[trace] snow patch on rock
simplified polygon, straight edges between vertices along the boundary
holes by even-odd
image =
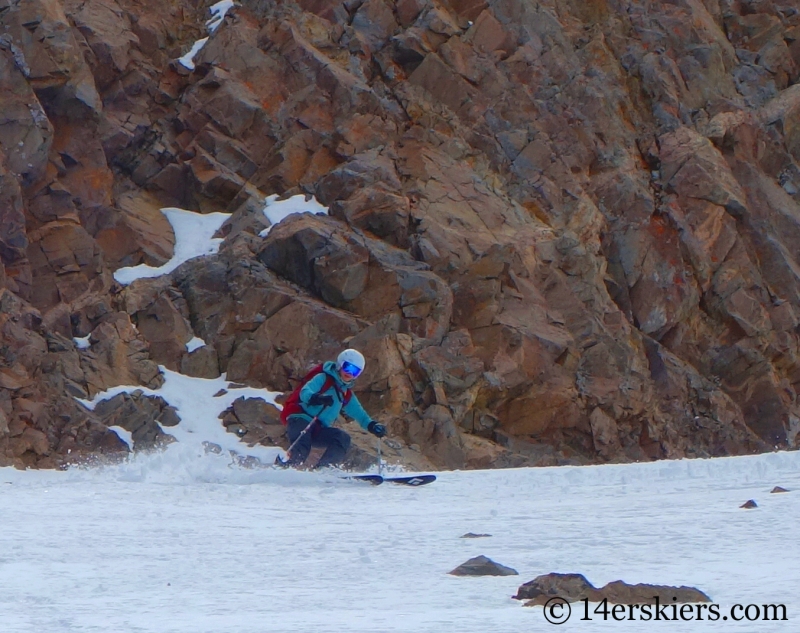
[[[210,38],[206,37],[195,42],[189,51],[178,59],[178,62],[190,70],[194,70],[195,66],[194,59]]]
[[[209,10],[212,16],[210,19],[206,21],[206,26],[209,32],[213,34],[224,20],[227,13],[234,5],[233,0],[222,0],[211,6]]]
[[[209,11],[212,16],[205,24],[208,31],[212,36],[222,23],[227,13],[235,5],[231,0],[223,0],[210,7]],[[189,70],[195,70],[195,64],[194,59],[208,41],[210,37],[205,37],[195,42],[189,51],[184,55],[180,57],[177,61]]]
[[[319,203],[313,195],[310,200],[306,200],[304,195],[299,194],[284,200],[278,200],[278,195],[272,195],[266,198],[263,212],[265,216],[273,226],[278,223],[290,215],[301,213],[321,214],[328,215],[328,208]],[[271,226],[258,233],[262,237],[266,237],[272,227]]]
[[[205,346],[206,344],[204,340],[200,338],[195,336],[190,341],[186,343],[186,350],[190,353],[200,348]]]
[[[115,433],[123,442],[125,442],[130,450],[133,450],[134,446],[134,442],[132,437],[132,433],[120,426],[110,426],[109,429]]]
[[[222,213],[214,213],[202,214],[177,208],[165,208],[161,210],[172,226],[175,234],[175,244],[173,258],[158,268],[143,264],[132,267],[121,268],[114,272],[114,279],[125,286],[137,279],[156,277],[170,273],[183,263],[196,257],[216,254],[223,239],[213,237],[225,221],[230,218],[230,214]]]
[[[78,349],[87,349],[91,347],[90,338],[91,335],[88,335],[84,337],[73,337],[73,341]]]
[[[281,449],[260,446],[248,447],[240,442],[237,436],[226,431],[219,416],[239,398],[259,398],[280,408],[275,399],[280,393],[262,389],[232,386],[224,375],[214,379],[209,379],[186,376],[161,366],[160,369],[165,378],[164,383],[158,390],[136,385],[117,386],[97,394],[90,400],[78,399],[86,408],[93,409],[100,402],[111,398],[121,393],[131,393],[138,390],[149,396],[159,396],[176,409],[181,421],[177,426],[162,427],[162,431],[184,444],[201,447],[210,444],[218,445],[223,451],[233,451],[255,457],[271,463]]]

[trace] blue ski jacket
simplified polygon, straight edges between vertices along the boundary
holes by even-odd
[[[305,414],[294,414],[306,418],[309,422],[313,417],[318,415],[318,421],[328,428],[334,425],[339,414],[342,413],[356,421],[365,431],[372,420],[364,409],[355,394],[351,392],[351,396],[347,404],[343,404],[342,400],[347,389],[352,387],[353,382],[347,383],[342,379],[335,362],[330,361],[323,363],[323,370],[304,385],[299,394],[299,402]],[[333,403],[330,407],[312,406],[307,401],[324,387],[327,377],[331,378],[333,384],[320,395],[329,395],[333,397]]]

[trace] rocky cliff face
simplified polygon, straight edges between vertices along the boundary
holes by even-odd
[[[347,343],[364,351],[370,365],[358,395],[397,437],[436,467],[471,467],[726,455],[794,446],[800,426],[798,338],[800,315],[800,90],[800,2],[763,0],[355,0],[243,1],[230,11],[188,68],[175,61],[206,33],[209,4],[179,0],[0,0],[0,465],[53,466],[68,458],[123,449],[100,412],[86,411],[75,399],[118,384],[160,385],[159,364],[196,376],[217,376],[286,391],[311,362],[326,359]],[[230,212],[220,255],[188,262],[170,275],[121,287],[111,276],[117,267],[167,262],[175,240],[160,207]],[[330,208],[331,216],[293,215],[262,238],[264,196],[308,193]],[[211,344],[190,354],[184,345],[195,334]],[[79,350],[72,338],[88,336],[92,346]]]

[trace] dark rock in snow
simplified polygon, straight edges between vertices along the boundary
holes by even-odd
[[[160,425],[169,426],[176,426],[180,420],[177,415],[174,408],[166,403],[163,398],[144,395],[142,391],[138,390],[131,393],[121,393],[107,400],[101,401],[95,408],[95,413],[106,426],[119,426],[130,432],[134,443],[134,450],[148,450],[175,441],[172,437],[163,432]]]
[[[581,574],[569,573],[550,573],[536,578],[520,586],[514,598],[520,600],[527,600],[524,606],[535,606],[544,604],[553,597],[559,597],[568,602],[576,602],[587,599],[591,602],[600,602],[604,599],[613,604],[655,604],[657,599],[662,604],[710,602],[710,598],[703,592],[695,588],[684,586],[679,587],[645,584],[630,585],[622,581],[614,581],[599,589],[595,587]]]
[[[518,575],[517,571],[509,567],[499,564],[485,556],[480,555],[471,559],[449,572],[450,575],[461,576],[501,576]]]

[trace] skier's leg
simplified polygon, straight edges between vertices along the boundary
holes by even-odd
[[[350,446],[351,438],[347,433],[340,429],[323,426],[313,439],[313,446],[327,447],[316,466],[318,468],[341,464]]]
[[[295,444],[287,464],[297,466],[303,463],[307,458],[312,446],[312,428]],[[302,416],[290,416],[287,421],[287,435],[290,445],[296,441],[302,432],[309,425],[309,420]]]

